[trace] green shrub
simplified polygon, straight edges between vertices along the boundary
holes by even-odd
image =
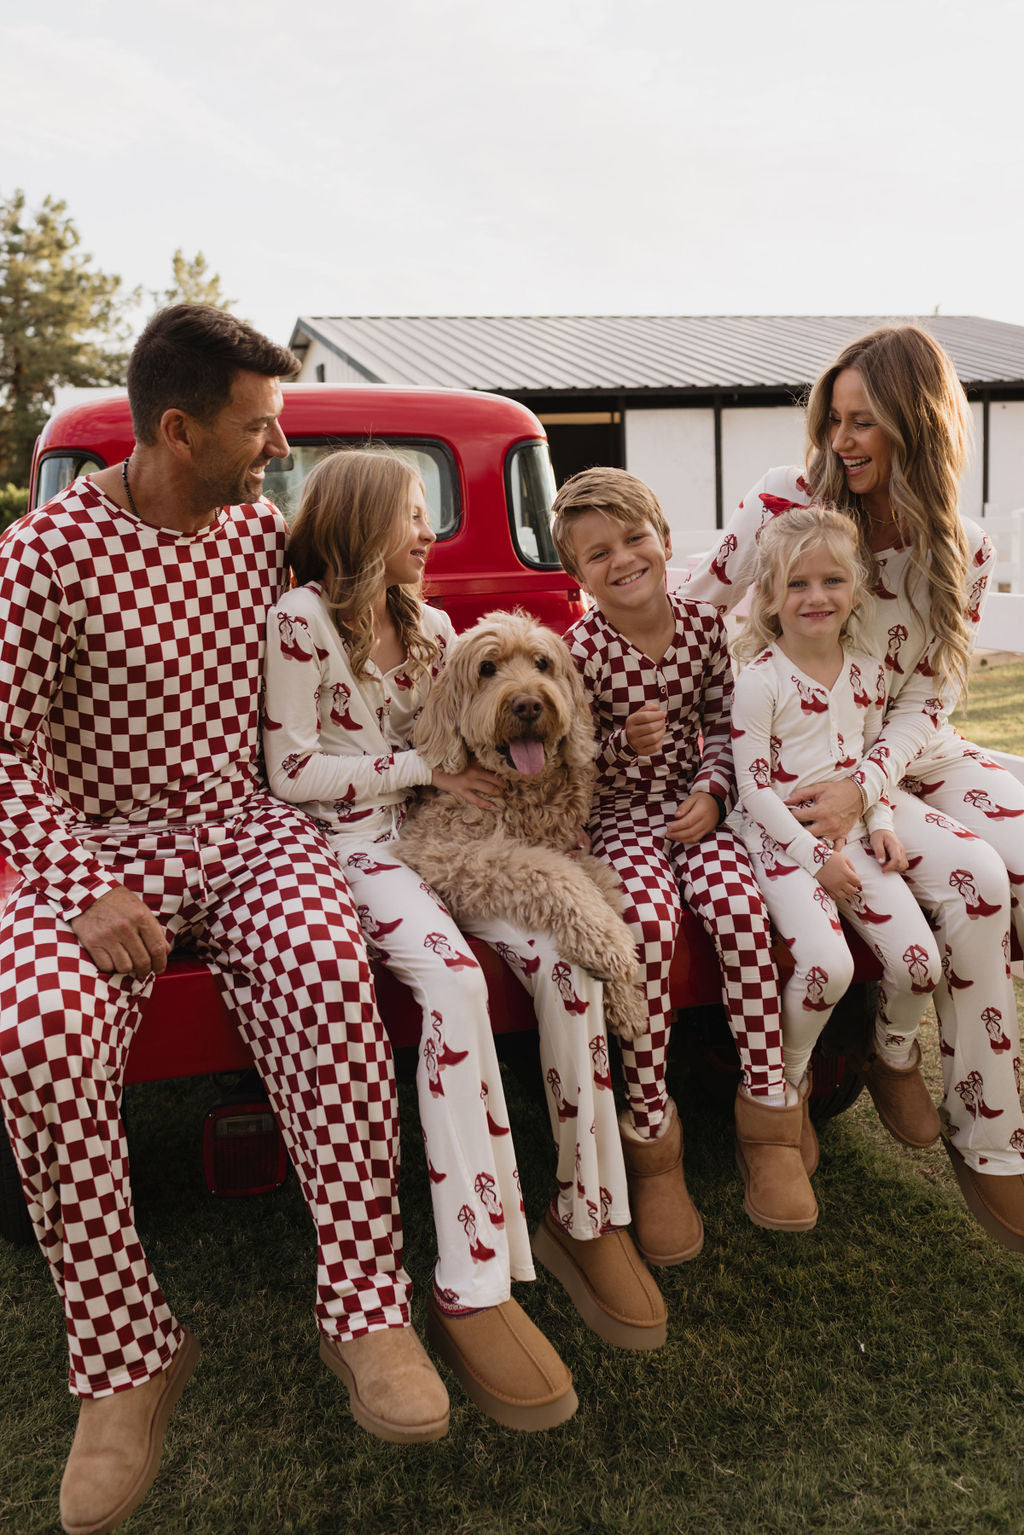
[[[10,483],[0,486],[0,530],[7,528],[10,524],[22,516],[28,510],[28,487],[23,488]]]

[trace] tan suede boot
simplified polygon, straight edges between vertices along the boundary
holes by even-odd
[[[448,1363],[474,1402],[491,1418],[511,1428],[527,1431],[547,1429],[565,1421],[577,1411],[578,1401],[569,1371],[548,1341],[513,1299],[463,1316],[449,1316],[437,1304],[433,1296],[428,1301],[427,1337],[433,1348]]]
[[[811,1067],[809,1067],[796,1090],[800,1098],[802,1109],[800,1150],[802,1163],[809,1178],[813,1175],[818,1168],[820,1157],[820,1149],[815,1127],[810,1117],[809,1106],[812,1087]]]
[[[899,1068],[889,1065],[877,1054],[872,1054],[860,1063],[859,1068],[880,1119],[892,1136],[905,1145],[918,1149],[933,1145],[941,1135],[941,1121],[920,1071],[921,1055],[919,1044],[915,1039],[909,1065]]]
[[[627,1231],[618,1229],[587,1240],[573,1238],[562,1228],[549,1207],[531,1242],[535,1256],[562,1284],[584,1322],[604,1340],[624,1349],[653,1349],[664,1343],[667,1335],[667,1310],[656,1284],[641,1259]]]
[[[669,1098],[665,1118],[655,1139],[645,1139],[633,1128],[628,1111],[620,1116],[620,1134],[628,1183],[633,1229],[637,1247],[649,1263],[661,1266],[678,1264],[694,1258],[701,1252],[704,1242],[704,1224],[689,1195],[683,1172],[683,1137],[681,1124],[674,1101]]]
[[[1013,1251],[1024,1252],[1024,1175],[1012,1173],[1004,1176],[983,1173],[969,1167],[963,1155],[944,1137],[943,1144],[948,1155],[967,1206],[984,1230],[999,1244]]]
[[[362,1427],[384,1441],[401,1443],[435,1441],[447,1434],[449,1423],[449,1403],[445,1387],[415,1332],[409,1326],[377,1330],[349,1340],[339,1340],[320,1334],[320,1356],[325,1365],[344,1382],[348,1390],[353,1416]]]
[[[818,1209],[801,1154],[803,1103],[795,1093],[792,1105],[775,1106],[759,1103],[739,1088],[735,1102],[736,1158],[745,1182],[745,1208],[753,1223],[768,1229],[787,1231],[809,1230],[817,1223]]]
[[[182,1342],[165,1370],[141,1384],[107,1397],[82,1399],[76,1431],[60,1489],[60,1520],[66,1535],[105,1535],[121,1523],[144,1498],[157,1474],[162,1456],[164,1437],[170,1414],[199,1359],[200,1349],[193,1335],[184,1329]]]

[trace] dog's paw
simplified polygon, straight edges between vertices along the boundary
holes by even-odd
[[[644,990],[632,980],[613,979],[605,983],[605,1022],[608,1029],[622,1039],[631,1040],[642,1036],[649,1029],[649,1011]]]
[[[578,854],[577,859],[579,865],[599,891],[602,897],[616,914],[620,914],[625,903],[625,896],[619,876],[610,866],[591,854]]]

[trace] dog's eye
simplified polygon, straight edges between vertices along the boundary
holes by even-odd
[[[538,671],[543,672],[547,671],[549,667],[549,663],[546,657],[540,656],[536,658],[535,664]]]
[[[493,661],[487,660],[482,662],[479,668],[479,675],[482,677],[493,677],[496,673],[496,665]]]

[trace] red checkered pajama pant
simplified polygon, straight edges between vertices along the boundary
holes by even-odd
[[[730,830],[722,828],[689,847],[666,841],[664,814],[634,802],[617,810],[602,805],[590,827],[594,853],[613,866],[623,884],[626,900],[623,916],[635,934],[648,996],[650,1023],[648,1034],[620,1043],[628,1102],[636,1129],[653,1135],[664,1117],[667,1100],[665,1074],[670,1028],[669,972],[677,938],[683,901],[699,917],[715,945],[721,969],[723,1002],[740,1057],[745,1086],[756,1097],[784,1091],[779,977],[772,954],[770,922],[744,847]]]
[[[390,1047],[377,1013],[365,948],[337,865],[304,815],[262,797],[246,816],[181,832],[132,833],[130,841],[88,843],[115,878],[144,898],[171,941],[188,940],[213,967],[225,1000],[252,1050],[282,1130],[318,1235],[315,1317],[322,1332],[342,1338],[408,1322],[409,1281],[401,1265],[401,1231],[396,1188],[397,1118]],[[181,1342],[181,1331],[162,1294],[136,1235],[120,1101],[126,1056],[153,980],[99,973],[58,911],[31,890],[17,889],[0,918],[0,1078],[5,1116],[35,1229],[66,1311],[72,1392],[85,1396],[108,1395],[163,1370]]]

